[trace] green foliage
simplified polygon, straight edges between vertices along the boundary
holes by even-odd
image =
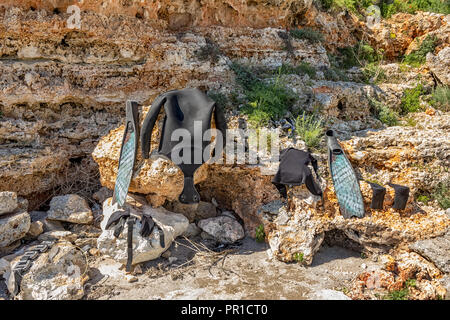
[[[441,208],[446,210],[446,209],[450,208],[450,180],[445,180],[447,181],[441,182],[439,183],[433,192],[433,193],[432,197],[436,200]]]
[[[243,109],[244,114],[248,115],[249,123],[256,127],[267,126],[271,120],[278,120],[283,117],[290,108],[294,104],[298,97],[293,91],[281,83],[279,76],[277,78],[274,82],[266,83],[261,80],[252,73],[251,70],[241,65],[233,64],[231,67],[236,75],[236,80],[242,87],[246,96],[247,102]]]
[[[401,100],[401,104],[402,114],[407,114],[412,112],[416,112],[420,110],[421,110],[420,100],[419,97],[424,93],[422,84],[418,84],[415,88],[410,89],[406,89]]]
[[[414,287],[416,287],[416,279],[409,279],[405,281],[403,289],[390,291],[385,298],[387,300],[408,300],[409,292],[409,288]]]
[[[214,100],[219,107],[224,108],[228,105],[228,99],[226,95],[220,92],[214,91],[210,91],[206,94],[213,100]]]
[[[302,253],[294,253],[293,255],[293,259],[299,263],[302,263],[304,260],[304,254]]]
[[[309,148],[317,148],[320,142],[322,136],[323,128],[321,120],[316,120],[314,115],[306,115],[304,112],[303,115],[297,117],[295,124],[295,129],[297,134],[305,143]]]
[[[314,79],[316,76],[316,72],[315,68],[310,65],[309,63],[305,62],[301,62],[298,66],[294,66],[287,64],[281,64],[283,65],[278,68],[278,74],[296,74],[300,75],[303,74],[307,74],[310,78]]]
[[[303,39],[308,40],[314,43],[315,42],[322,42],[324,41],[324,37],[322,33],[311,28],[307,27],[300,29],[293,29],[289,31],[289,34],[294,38],[299,39]]]
[[[380,61],[382,57],[381,51],[375,49],[364,41],[361,41],[353,46],[349,46],[341,48],[337,48],[341,56],[337,58],[340,60],[339,65],[343,68],[350,68],[354,66],[364,66],[369,63],[372,63]]]
[[[436,108],[445,112],[446,112],[450,111],[450,88],[447,86],[438,86],[433,90],[432,95],[430,102],[431,105]]]
[[[428,35],[422,42],[417,50],[416,50],[405,56],[403,61],[408,64],[414,67],[418,67],[424,63],[426,59],[426,54],[430,52],[433,52],[436,46],[437,37]]]
[[[265,240],[265,236],[264,227],[262,224],[258,226],[255,231],[255,237],[257,242],[264,242]]]
[[[381,68],[379,63],[368,63],[362,70],[364,77],[367,83],[368,82],[372,81],[375,83],[379,83],[387,80],[387,77],[382,68]]]
[[[428,196],[424,195],[418,195],[417,197],[417,201],[425,204],[429,204],[427,203],[431,200]]]
[[[394,126],[398,124],[398,117],[399,117],[398,113],[391,109],[383,103],[372,98],[369,98],[369,102],[374,111],[376,117],[383,123],[388,126]]]
[[[417,11],[422,11],[433,12],[437,13],[450,14],[450,4],[448,0],[395,0],[390,3],[387,1],[383,1],[379,4],[381,12],[382,17],[387,18],[391,17],[394,14],[401,12],[409,13],[413,14]]]
[[[338,68],[332,66],[324,71],[324,76],[326,80],[335,81],[347,81],[349,80],[345,72]]]

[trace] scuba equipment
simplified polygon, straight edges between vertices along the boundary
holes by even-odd
[[[272,181],[275,186],[283,197],[287,199],[287,194],[286,185],[300,185],[305,184],[307,188],[313,195],[322,196],[322,191],[319,185],[314,179],[310,169],[307,165],[311,163],[317,178],[319,178],[318,172],[317,161],[309,152],[307,152],[293,148],[288,148],[280,151],[280,164],[277,172]]]
[[[16,263],[11,272],[12,282],[12,288],[13,286],[12,293],[15,297],[20,291],[20,284],[23,277],[26,273],[31,267],[33,262],[40,254],[45,252],[53,246],[54,242],[48,241],[44,241],[40,244],[32,247],[25,251],[25,252],[22,256],[17,264]]]
[[[371,206],[369,206],[373,209],[383,209],[383,203],[386,192],[386,188],[378,184],[372,182],[366,181],[371,187],[372,189],[372,197]]]
[[[117,202],[120,208],[124,205],[133,173],[133,169],[136,159],[138,144],[137,136],[139,135],[139,117],[138,104],[133,101],[126,101],[126,121],[119,159],[118,171],[115,184],[113,196],[113,203]]]
[[[119,237],[126,222],[128,227],[127,238],[127,258],[126,271],[130,271],[133,257],[133,230],[136,218],[140,218],[141,222],[141,228],[140,232],[143,237],[149,236],[153,230],[155,224],[152,218],[149,216],[136,217],[135,215],[130,213],[130,209],[124,207],[136,160],[136,156],[138,148],[139,124],[139,112],[137,102],[131,101],[126,101],[126,119],[124,132],[119,159],[118,171],[115,184],[112,203],[118,203],[118,210],[112,214],[108,221],[105,230],[115,224],[114,237]],[[161,228],[160,233],[160,239],[162,247],[164,247],[164,234]]]
[[[410,190],[408,187],[396,184],[389,183],[388,185],[393,188],[395,192],[393,208],[399,210],[404,210],[406,206],[408,199]]]
[[[222,133],[223,141],[215,140],[220,143],[213,151],[213,157],[220,156],[225,145],[226,138],[225,137],[226,123],[223,115],[215,102],[204,93],[198,89],[187,88],[180,90],[173,90],[162,94],[155,99],[150,110],[147,114],[145,118],[140,136],[142,155],[144,159],[148,159],[150,155],[151,140],[151,135],[162,106],[164,106],[165,114],[159,146],[157,155],[166,157],[179,167],[183,173],[184,177],[184,187],[179,197],[179,201],[186,204],[197,203],[200,201],[200,196],[195,188],[193,176],[195,171],[208,159],[204,159],[203,155],[205,149],[210,141],[203,141],[203,135],[211,126],[211,120],[213,113],[217,129]],[[172,140],[172,135],[176,129],[185,129],[190,135],[189,141],[184,141],[180,142]],[[181,162],[175,160],[174,155],[181,152],[191,153],[180,157],[188,157],[187,162],[184,158]],[[194,137],[197,134],[201,134],[200,139]],[[200,160],[196,155],[202,155]]]
[[[328,156],[329,168],[335,191],[340,207],[342,215],[346,218],[354,216],[361,218],[364,216],[364,204],[359,184],[355,173],[349,161],[345,155],[334,134],[334,130],[329,130],[326,132],[328,148]]]

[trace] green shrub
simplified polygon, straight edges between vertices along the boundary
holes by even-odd
[[[255,231],[255,238],[257,242],[264,242],[265,240],[265,236],[264,227],[262,224],[258,226]]]
[[[417,201],[420,202],[424,203],[425,204],[429,204],[427,203],[431,200],[430,199],[428,196],[424,195],[421,195],[417,196]]]
[[[228,99],[226,95],[220,92],[212,91],[210,91],[206,94],[213,100],[214,100],[219,107],[224,108],[228,105]]]
[[[406,89],[401,100],[401,104],[402,114],[405,114],[418,111],[421,110],[420,100],[419,98],[423,93],[423,87],[421,83],[414,88],[410,89]]]
[[[433,197],[438,203],[441,208],[446,210],[446,209],[450,208],[450,180],[446,180],[448,181],[441,182],[439,183],[433,192]]]
[[[314,43],[315,42],[322,42],[324,41],[324,37],[322,33],[311,28],[307,27],[300,29],[293,29],[289,31],[289,34],[294,38],[299,39],[303,39],[308,40]]]
[[[422,42],[417,50],[416,50],[405,56],[403,61],[408,64],[415,67],[418,67],[424,63],[426,59],[426,54],[430,52],[433,52],[436,46],[436,44],[437,38],[433,36],[428,35]]]
[[[436,108],[445,112],[446,112],[450,111],[450,88],[447,86],[438,86],[433,90],[432,95],[430,102],[432,106]]]
[[[296,74],[300,75],[303,74],[307,74],[310,78],[314,79],[316,76],[316,69],[306,62],[301,62],[298,66],[294,66],[287,64],[281,64],[283,65],[278,68],[278,74]]]
[[[294,253],[293,255],[293,259],[299,263],[302,263],[304,260],[304,254],[302,253]]]
[[[450,3],[446,0],[395,0],[389,4],[388,1],[383,1],[379,4],[381,12],[382,17],[386,18],[390,18],[394,14],[401,12],[409,13],[413,14],[417,11],[422,11],[433,12],[437,13],[450,14]]]
[[[335,81],[347,81],[349,80],[345,72],[338,68],[334,67],[330,67],[324,71],[324,76],[326,80]]]
[[[387,80],[387,77],[382,68],[381,68],[379,63],[370,63],[365,66],[362,70],[364,77],[366,82],[370,82],[371,79],[374,83],[379,83]]]
[[[237,82],[242,86],[247,102],[242,110],[244,114],[248,115],[249,123],[255,127],[267,126],[270,120],[278,120],[283,117],[286,113],[293,105],[298,97],[293,91],[282,84],[279,77],[274,81],[269,83],[265,83],[260,79],[247,67],[235,63],[230,67],[235,73]]]
[[[315,148],[319,145],[322,135],[323,129],[321,120],[316,120],[314,115],[306,115],[304,112],[302,116],[297,117],[295,124],[295,128],[297,135],[301,137],[301,138],[309,148]]]
[[[398,117],[399,117],[398,113],[391,109],[387,106],[381,102],[369,97],[369,103],[371,106],[375,115],[380,121],[388,126],[394,126],[398,124]]]

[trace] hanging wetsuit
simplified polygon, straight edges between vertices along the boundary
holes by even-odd
[[[311,164],[318,178],[317,169],[318,171],[317,160],[308,152],[307,152],[293,148],[288,148],[280,151],[280,164],[277,172],[272,181],[283,197],[287,197],[286,185],[300,185],[305,184],[307,188],[313,195],[322,196],[322,190],[314,178],[307,164]]]
[[[140,136],[143,158],[148,160],[150,153],[151,134],[161,108],[164,105],[165,115],[158,151],[157,154],[167,157],[179,167],[184,175],[184,188],[178,200],[183,203],[196,203],[200,201],[200,197],[194,186],[193,174],[208,159],[204,159],[203,155],[206,147],[210,144],[210,138],[203,142],[203,136],[207,130],[211,129],[211,119],[214,114],[217,129],[222,133],[223,140],[216,139],[216,147],[213,153],[213,157],[217,157],[221,155],[225,142],[225,136],[226,124],[224,116],[213,100],[200,90],[188,88],[189,89],[173,90],[162,94],[156,98],[145,118]],[[174,132],[178,129],[183,129],[190,134],[190,138],[186,140],[181,140],[177,137],[172,138],[172,134],[176,134],[181,131]],[[190,151],[190,155],[183,154]]]

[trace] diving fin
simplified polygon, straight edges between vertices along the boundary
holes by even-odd
[[[118,173],[117,174],[113,196],[113,203],[117,202],[120,207],[124,205],[128,191],[132,176],[138,147],[139,127],[139,115],[138,104],[137,102],[128,100],[126,103],[126,119],[125,126],[119,159]]]
[[[329,168],[338,202],[340,207],[341,213],[346,219],[354,216],[360,218],[364,217],[364,204],[358,180],[354,171],[349,161],[345,155],[341,147],[334,134],[334,130],[328,130],[326,133],[327,139]]]
[[[374,209],[383,209],[383,205],[384,199],[386,192],[386,188],[376,183],[366,181],[371,187],[372,191],[372,195],[371,208]]]
[[[397,210],[404,210],[406,206],[408,199],[410,190],[409,187],[396,184],[389,183],[388,185],[393,188],[395,192],[393,208]]]

